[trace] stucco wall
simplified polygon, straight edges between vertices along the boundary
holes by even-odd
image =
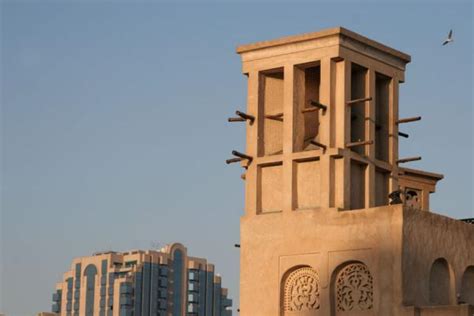
[[[408,209],[404,209],[403,243],[403,301],[405,305],[425,306],[430,305],[430,272],[433,262],[439,258],[443,258],[448,262],[451,277],[449,302],[453,305],[457,303],[456,295],[461,292],[461,281],[463,273],[469,265],[474,265],[474,225],[465,223],[451,218],[432,213]]]
[[[402,206],[387,206],[357,211],[340,211],[329,209],[284,212],[247,216],[241,219],[241,289],[240,315],[261,316],[281,315],[281,281],[286,272],[295,266],[302,265],[311,267],[317,271],[320,282],[320,308],[310,315],[337,315],[331,313],[331,277],[342,263],[354,261],[363,262],[368,268],[373,277],[374,299],[374,308],[367,315],[398,315],[395,311],[401,304],[401,259],[400,261],[403,211]]]

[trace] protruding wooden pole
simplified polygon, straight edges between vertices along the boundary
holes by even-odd
[[[232,118],[228,118],[228,122],[241,122],[246,121],[246,119],[239,117],[230,117]]]
[[[239,158],[244,159],[251,161],[253,160],[253,157],[250,156],[239,152],[235,150],[233,150],[232,153],[232,155],[239,157]]]
[[[229,164],[238,162],[242,161],[242,158],[231,158],[226,160],[226,164]]]
[[[418,117],[412,117],[408,118],[400,119],[396,121],[396,124],[406,123],[413,122],[421,120],[421,116],[416,116]]]
[[[327,148],[327,146],[318,142],[314,140],[311,140],[310,143],[319,147],[323,148],[323,150],[326,150]]]
[[[327,106],[318,102],[319,101],[310,100],[309,104],[315,107],[324,111],[328,110],[327,109]]]
[[[396,161],[399,165],[399,163],[403,163],[415,161],[418,161],[422,159],[419,155],[418,157],[412,157],[400,159]]]
[[[312,107],[303,109],[301,112],[303,113],[314,112],[322,109],[323,113],[326,112],[327,108],[327,106],[316,101],[312,100],[310,100],[309,104],[314,107]]]
[[[237,111],[234,113],[240,117],[228,118],[228,122],[240,122],[248,120],[252,123],[254,122],[255,118],[254,116],[245,113],[243,112]]]
[[[409,138],[409,134],[404,133],[402,132],[398,132],[398,135],[405,138]]]
[[[372,99],[372,97],[367,97],[369,98],[364,98],[351,100],[346,102],[347,105],[352,105],[363,102],[367,101],[371,101]]]
[[[375,144],[373,140],[369,140],[367,141],[361,141],[348,143],[347,142],[346,147],[349,148],[360,146],[363,146]]]
[[[274,120],[283,121],[283,115],[285,114],[281,113],[276,113],[278,114],[271,114],[265,115],[265,118],[268,119]]]
[[[245,119],[250,121],[252,123],[254,122],[255,118],[254,116],[244,113],[245,112],[236,111],[235,114]]]
[[[321,110],[318,108],[306,108],[301,111],[302,113],[315,112]]]

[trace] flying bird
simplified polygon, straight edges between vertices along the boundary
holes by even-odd
[[[452,29],[451,29],[446,40],[444,41],[442,45],[444,46],[445,45],[453,41],[452,35],[453,33]]]

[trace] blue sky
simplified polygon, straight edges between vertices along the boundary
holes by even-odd
[[[5,1],[1,7],[1,90],[2,122],[1,277],[0,310],[10,315],[29,315],[50,309],[52,290],[70,265],[73,257],[89,255],[96,251],[114,249],[149,248],[155,243],[183,242],[191,255],[205,257],[214,262],[238,307],[239,251],[232,246],[239,241],[239,218],[243,212],[243,184],[238,166],[226,166],[224,162],[231,150],[244,148],[244,130],[242,125],[229,125],[225,119],[236,110],[245,108],[247,79],[241,74],[240,57],[234,53],[237,45],[341,25],[411,55],[412,63],[407,66],[406,81],[400,88],[400,116],[422,115],[423,121],[405,125],[410,138],[401,142],[401,156],[421,155],[424,159],[408,166],[445,174],[432,200],[432,210],[455,218],[474,217],[473,198],[473,62],[473,1],[404,1],[397,4],[386,1],[286,2],[163,2],[61,2]],[[452,27],[455,42],[442,48],[441,43]]]

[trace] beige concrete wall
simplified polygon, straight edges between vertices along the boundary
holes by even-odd
[[[408,209],[404,213],[403,244],[403,278],[404,304],[422,306],[431,305],[429,279],[431,266],[436,259],[443,258],[449,263],[451,277],[450,294],[449,300],[451,304],[456,304],[456,296],[461,290],[461,281],[463,274],[467,267],[474,264],[474,225],[436,214]]]
[[[339,212],[334,209],[322,209],[318,211],[296,211],[289,213],[284,212],[243,217],[241,221],[241,266],[246,268],[241,270],[241,315],[282,315],[282,281],[286,273],[299,266],[307,266],[316,270],[320,284],[320,307],[310,315],[339,315],[334,312],[333,279],[338,267],[345,262],[360,261],[367,265],[373,277],[374,301],[374,308],[363,315],[467,315],[467,308],[457,306],[456,295],[460,290],[462,276],[466,268],[474,263],[473,248],[468,246],[474,244],[474,226],[436,214],[405,208],[399,205],[381,207],[356,211]],[[429,281],[432,262],[438,258],[446,258],[450,266],[452,277],[449,306],[420,307],[410,313],[402,306],[429,306]],[[346,315],[358,315],[353,312]],[[294,315],[307,315],[302,313]]]
[[[360,261],[366,265],[373,276],[374,307],[367,315],[396,315],[394,306],[399,306],[401,302],[400,273],[401,269],[400,254],[403,212],[401,206],[387,206],[359,211],[338,212],[334,209],[322,209],[318,211],[296,211],[289,213],[285,212],[245,217],[241,218],[241,267],[240,310],[240,315],[258,316],[282,315],[281,304],[282,279],[286,272],[297,266],[309,266],[317,271],[320,283],[320,307],[313,315],[337,315],[331,313],[331,279],[339,266],[346,262]]]

